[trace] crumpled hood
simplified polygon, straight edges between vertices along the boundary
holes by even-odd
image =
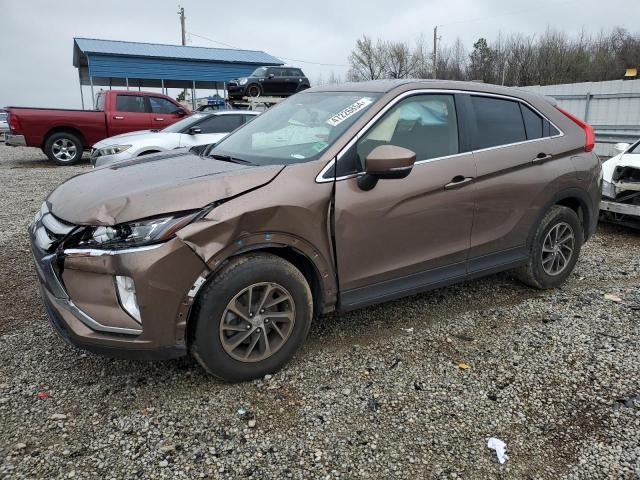
[[[603,162],[602,166],[603,178],[606,181],[611,182],[615,170],[617,166],[640,168],[640,154],[629,154],[621,153]]]
[[[109,137],[100,141],[93,145],[93,148],[100,148],[113,145],[119,144],[126,143],[127,140],[134,140],[141,136],[150,134],[151,133],[158,133],[158,131],[150,130],[140,130]]]
[[[94,170],[71,178],[52,192],[47,199],[51,212],[60,219],[74,224],[97,225],[111,225],[163,214],[201,208],[212,202],[232,197],[270,182],[285,167],[277,166],[254,167],[196,156],[185,149],[151,156],[138,157]]]

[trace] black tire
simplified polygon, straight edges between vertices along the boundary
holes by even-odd
[[[260,85],[256,84],[252,84],[246,87],[246,96],[249,97],[256,98],[261,96],[262,94],[262,89]]]
[[[579,257],[580,251],[584,241],[584,229],[577,215],[571,208],[555,205],[546,213],[534,233],[529,250],[529,258],[527,264],[517,269],[515,273],[519,280],[528,285],[540,289],[547,289],[559,287],[572,272]],[[543,245],[553,228],[560,225],[569,225],[574,237],[572,252],[563,269],[557,273],[552,275],[547,272],[543,266]]]
[[[263,253],[251,253],[233,259],[203,287],[195,305],[191,319],[196,324],[190,330],[190,352],[207,372],[221,379],[231,381],[244,381],[262,377],[275,372],[289,361],[303,342],[310,328],[313,312],[313,303],[311,291],[305,277],[295,266],[275,255]],[[276,351],[266,358],[256,361],[242,361],[232,357],[224,348],[221,338],[221,323],[229,303],[244,289],[260,282],[272,282],[285,288],[294,302],[295,319],[287,338]]]
[[[63,166],[76,164],[81,161],[83,154],[83,144],[80,138],[76,135],[70,132],[57,132],[48,137],[44,145],[43,150],[51,162]]]

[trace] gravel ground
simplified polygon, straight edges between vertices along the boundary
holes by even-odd
[[[317,320],[301,353],[282,371],[261,381],[230,385],[210,378],[190,359],[150,363],[107,359],[82,352],[61,342],[48,325],[38,299],[25,230],[45,195],[62,180],[89,167],[50,167],[38,150],[0,148],[1,279],[0,314],[0,478],[497,478],[640,478],[640,232],[604,224],[586,246],[574,274],[563,288],[545,292],[528,289],[504,274],[341,315]],[[491,435],[506,441],[509,460],[501,465],[486,443]]]

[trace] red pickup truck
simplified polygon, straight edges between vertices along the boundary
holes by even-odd
[[[29,146],[41,148],[50,160],[59,165],[68,165],[76,163],[81,160],[83,151],[102,139],[116,135],[138,130],[161,129],[175,122],[192,112],[167,96],[155,93],[136,91],[109,91],[101,91],[96,97],[96,109],[90,111],[80,110],[7,107],[10,132],[5,136],[5,144],[13,146]]]

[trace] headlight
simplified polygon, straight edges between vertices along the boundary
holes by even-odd
[[[603,179],[602,184],[602,195],[607,197],[610,198],[615,199],[616,195],[616,190],[615,186],[611,183]]]
[[[238,79],[240,80],[238,81],[239,85],[243,85],[247,84],[248,80],[248,78],[244,77]]]
[[[185,214],[176,214],[169,216],[159,217],[120,224],[115,226],[106,226],[88,227],[76,245],[81,248],[95,247],[100,248],[119,248],[136,247],[168,240],[180,229],[195,219],[200,213],[199,211]]]
[[[43,216],[49,212],[46,202],[43,202],[40,209],[36,213],[34,216],[33,220],[33,224],[37,223]]]
[[[102,148],[96,151],[96,156],[100,156],[113,155],[121,153],[129,149],[133,145],[113,145]]]

